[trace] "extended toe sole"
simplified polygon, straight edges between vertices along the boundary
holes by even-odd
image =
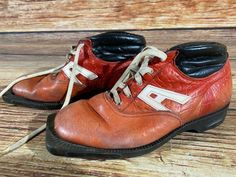
[[[63,104],[63,102],[43,102],[31,100],[18,96],[13,93],[12,89],[9,89],[2,97],[2,99],[6,102],[11,104],[23,106],[31,108],[35,108],[45,110],[60,109]]]
[[[54,129],[54,121],[56,114],[53,114],[48,117],[46,132],[46,146],[49,152],[55,155],[62,156],[73,157],[77,157],[89,159],[98,159],[96,158],[103,159],[125,158],[139,156],[150,152],[156,149],[164,144],[177,135],[183,132],[189,131],[198,132],[203,132],[210,129],[214,128],[219,125],[223,122],[226,116],[228,108],[228,105],[220,110],[187,123],[180,127],[174,130],[160,139],[156,141],[146,145],[134,148],[124,149],[105,149],[86,146],[81,145],[72,143],[64,140],[58,137]]]
[[[36,101],[28,99],[27,99],[23,97],[18,96],[13,93],[12,89],[9,89],[2,97],[3,100],[8,103],[12,104],[26,107],[39,109],[43,110],[47,110],[60,109],[62,106],[64,102],[63,101],[57,102],[46,102]],[[72,98],[70,103],[74,102],[80,99],[87,99],[99,93],[105,91],[103,90],[99,90],[101,91],[97,91],[86,93],[88,94],[79,95],[73,98]]]

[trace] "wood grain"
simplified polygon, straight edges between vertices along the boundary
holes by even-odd
[[[49,154],[45,148],[44,139],[45,133],[43,133],[16,151],[0,158],[0,176],[65,176],[130,176],[157,176],[164,177],[189,176],[193,177],[212,176],[217,176],[233,177],[236,173],[236,59],[236,37],[235,30],[231,29],[225,30],[166,30],[144,31],[136,31],[136,33],[144,35],[150,45],[157,46],[162,49],[166,49],[176,44],[193,40],[212,40],[225,43],[228,47],[231,59],[233,82],[233,95],[227,117],[224,123],[214,129],[199,134],[187,132],[177,136],[162,147],[155,151],[140,157],[120,160],[110,160],[102,161],[57,157]],[[9,34],[0,34],[0,90],[8,83],[15,78],[22,74],[45,68],[56,66],[65,61],[64,56],[69,46],[76,43],[78,39],[90,35],[96,34],[96,32],[59,32],[55,33],[31,33]],[[0,151],[23,136],[41,125],[45,122],[47,117],[52,111],[45,111],[15,106],[7,104],[0,100]]]
[[[93,0],[89,1],[83,0],[28,0],[0,0],[0,31],[51,31],[74,30],[93,30],[116,29],[150,29],[173,28],[199,28],[222,27],[236,27],[236,0],[175,0],[166,0],[162,1],[158,0],[133,0],[129,1],[125,0],[114,1],[100,0]]]
[[[38,33],[18,33],[0,34],[0,54],[21,55],[41,55],[54,56],[56,55],[61,56],[65,56],[69,49],[71,45],[75,45],[79,39],[94,35],[99,32],[55,32],[51,33],[43,32]],[[145,37],[148,45],[152,45],[161,49],[166,50],[171,47],[178,44],[186,42],[199,41],[214,41],[222,43],[226,45],[229,53],[232,59],[236,59],[236,28],[234,29],[212,29],[204,30],[200,29],[194,30],[164,30],[142,31],[127,31],[134,33],[142,35]]]

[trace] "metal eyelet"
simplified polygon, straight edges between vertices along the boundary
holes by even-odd
[[[122,100],[119,104],[115,104],[118,106],[120,106],[122,104]]]
[[[51,77],[54,81],[55,80],[58,74],[58,72],[56,73],[51,73]]]
[[[143,85],[143,81],[142,83],[137,83],[138,86],[142,86]]]
[[[153,74],[154,72],[153,68],[150,72],[150,74]]]

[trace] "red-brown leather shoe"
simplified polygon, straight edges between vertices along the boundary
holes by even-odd
[[[152,151],[166,142],[173,137],[182,132],[189,131],[202,132],[217,126],[224,121],[232,92],[232,84],[230,64],[226,47],[222,44],[211,42],[194,42],[175,46],[166,52],[167,58],[164,53],[156,49],[148,47],[135,58],[127,69],[111,90],[97,95],[88,100],[81,100],[66,107],[56,114],[49,116],[47,124],[46,144],[49,151],[53,154],[67,156],[114,158],[137,156]]]
[[[90,37],[80,41],[77,46],[73,46],[66,63],[56,68],[46,71],[25,76],[18,79],[12,83],[0,94],[6,102],[18,105],[23,105],[29,107],[44,109],[56,109],[61,107],[65,100],[66,96],[68,97],[67,102],[71,97],[73,101],[80,99],[78,98],[90,97],[95,94],[110,89],[121,75],[129,64],[134,56],[140,52],[145,46],[145,39],[141,36],[124,32],[110,32]],[[69,95],[68,91],[70,78],[73,78],[73,83],[71,83],[73,89]],[[73,67],[75,67],[74,72],[72,72]],[[78,58],[78,62],[74,61]]]

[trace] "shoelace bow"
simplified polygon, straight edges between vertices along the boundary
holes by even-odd
[[[78,65],[79,58],[80,52],[84,44],[82,43],[83,44],[79,44],[77,48],[73,46],[72,47],[71,51],[69,54],[74,56],[74,62],[72,70],[69,79],[70,79],[65,99],[63,105],[61,109],[68,105],[70,101],[73,88],[74,84],[76,80],[81,84],[83,84],[77,79],[76,75],[79,73],[91,80],[92,79],[96,77],[92,76],[89,76],[89,71],[86,69]],[[11,145],[2,152],[0,152],[0,156],[7,154],[17,149],[30,140],[46,129],[46,124],[45,124],[40,127],[21,139],[15,143]],[[57,73],[66,65],[64,64],[63,64],[59,66],[48,70],[32,74],[22,76],[17,79],[9,84],[0,94],[0,98],[1,97],[10,89],[17,83],[23,80],[31,78],[48,74]],[[67,54],[67,60],[69,57]]]
[[[157,57],[161,61],[165,61],[167,57],[167,56],[165,53],[155,47],[149,46],[147,47],[146,47],[136,56],[122,75],[110,91],[111,95],[112,94],[114,101],[117,105],[121,104],[121,100],[118,91],[119,89],[123,90],[124,94],[128,97],[132,96],[131,95],[131,91],[129,87],[126,83],[131,77],[134,77],[134,80],[138,83],[136,84],[142,85],[142,76],[143,76],[148,73],[152,73],[153,71],[153,69],[152,68],[148,66],[150,59]],[[141,64],[139,68],[139,66],[140,62]]]

